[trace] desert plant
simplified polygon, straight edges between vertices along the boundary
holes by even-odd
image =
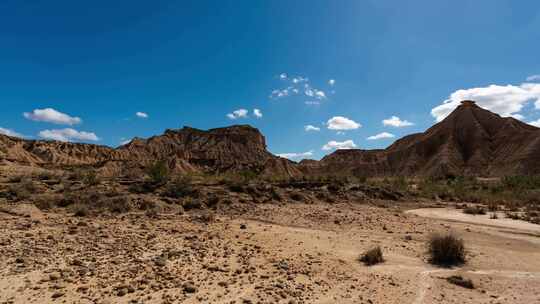
[[[474,289],[474,285],[472,281],[473,280],[463,278],[462,276],[451,276],[446,279],[449,283],[462,287],[469,289]]]
[[[9,187],[8,191],[12,196],[14,199],[18,201],[25,200],[29,199],[36,190],[36,188],[32,180],[28,178],[23,178],[18,184],[12,185]]]
[[[381,248],[377,246],[363,253],[359,260],[365,264],[366,266],[370,266],[384,262],[383,254]]]
[[[463,213],[467,214],[476,215],[485,215],[486,213],[485,209],[483,207],[479,206],[467,206],[467,207],[463,209]]]
[[[73,213],[74,216],[79,217],[84,217],[88,215],[89,214],[89,210],[87,206],[81,203],[77,203],[73,205],[72,204],[70,208]]]
[[[436,265],[445,266],[449,266],[460,265],[466,262],[466,252],[463,239],[459,238],[452,234],[448,233],[443,235],[439,234],[433,234],[429,239],[427,244],[429,257],[429,262]]]
[[[93,170],[88,170],[82,174],[82,182],[87,186],[94,186],[99,184],[100,182],[100,181],[95,171]]]
[[[116,213],[123,213],[128,212],[131,210],[131,206],[129,200],[125,197],[117,197],[109,199],[108,203],[108,207],[111,212]]]
[[[161,184],[166,183],[169,178],[170,172],[169,167],[168,167],[166,162],[162,160],[160,160],[151,165],[147,170],[147,173],[150,179],[150,182],[154,184]]]
[[[164,196],[172,198],[182,198],[191,195],[195,192],[192,185],[192,179],[188,176],[180,176],[175,179],[170,183],[167,186],[163,194]]]

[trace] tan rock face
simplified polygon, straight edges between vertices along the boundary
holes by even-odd
[[[162,135],[144,139],[135,139],[128,144],[115,149],[96,145],[26,140],[0,135],[0,162],[40,166],[91,165],[106,173],[116,172],[128,167],[143,167],[156,160],[166,160],[171,168],[179,172],[200,172],[217,173],[251,171],[270,176],[328,175],[353,174],[361,176],[406,175],[458,175],[465,174],[498,176],[512,174],[540,174],[540,129],[511,118],[504,118],[479,107],[472,101],[465,101],[445,119],[424,132],[405,136],[384,150],[339,150],[325,157],[320,161],[303,161],[298,164],[273,155],[266,150],[265,137],[256,129],[246,125],[242,125],[206,130],[185,127],[179,130],[168,130]]]
[[[8,161],[14,163],[39,166],[44,165],[89,165],[103,168],[107,171],[115,171],[124,166],[144,166],[157,160],[166,160],[171,168],[181,172],[204,172],[221,173],[225,172],[249,170],[260,173],[283,174],[288,176],[299,173],[290,161],[276,157],[266,150],[266,144],[264,136],[255,128],[245,125],[238,125],[225,128],[212,129],[207,131],[186,127],[179,130],[167,130],[163,135],[152,137],[148,139],[135,139],[131,142],[116,149],[98,145],[67,143],[47,141],[32,141],[0,135],[0,156],[2,161]]]

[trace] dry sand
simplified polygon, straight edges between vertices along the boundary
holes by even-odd
[[[52,212],[44,214],[31,208],[13,213],[0,212],[0,303],[540,303],[540,245],[534,233],[539,228],[513,223],[458,216],[448,209],[424,209],[406,212],[396,209],[350,204],[253,204],[242,214],[219,215],[215,221],[208,224],[200,221],[197,214],[161,214],[155,219],[138,213],[92,218],[76,218],[68,214]],[[433,231],[452,231],[465,239],[468,251],[468,263],[463,267],[448,269],[428,265],[425,256],[425,241]],[[359,254],[374,246],[381,246],[386,262],[369,268],[358,262]],[[456,274],[472,279],[476,288],[471,290],[450,284],[444,278]]]

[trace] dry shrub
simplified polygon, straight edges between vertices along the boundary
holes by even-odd
[[[73,205],[71,205],[71,208],[70,208],[74,215],[74,216],[79,217],[84,217],[88,215],[89,214],[89,210],[87,206],[81,203],[77,203]]]
[[[466,263],[466,252],[463,239],[457,237],[450,233],[445,235],[438,234],[434,234],[429,238],[428,242],[428,246],[429,262],[436,265],[445,266],[450,267],[448,266],[460,265]]]
[[[110,198],[107,203],[108,203],[108,208],[111,212],[116,213],[123,213],[128,212],[131,210],[131,206],[128,198],[126,197],[113,197],[115,198]]]
[[[463,278],[462,276],[451,276],[446,279],[449,283],[465,288],[469,289],[473,289],[475,288],[473,283],[472,280]]]
[[[467,206],[467,207],[463,209],[463,213],[467,214],[476,215],[484,215],[486,214],[486,210],[483,207],[479,206]]]
[[[163,194],[164,196],[172,198],[181,198],[192,195],[196,192],[192,185],[192,179],[188,176],[180,176],[175,179],[170,183],[167,186]]]
[[[383,254],[381,249],[378,245],[377,247],[371,249],[362,254],[362,255],[359,260],[365,264],[366,266],[370,266],[385,262],[384,261]]]

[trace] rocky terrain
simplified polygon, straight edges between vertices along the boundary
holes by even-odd
[[[339,150],[319,161],[305,160],[297,164],[267,152],[265,140],[258,130],[248,126],[235,126],[204,131],[186,127],[147,139],[137,139],[116,149],[94,145],[26,140],[0,135],[0,304],[31,303],[436,303],[540,303],[540,178],[529,174],[539,174],[539,129],[508,118],[502,118],[466,101],[443,121],[423,133],[406,136],[384,150]],[[490,178],[470,177],[488,174]]]

